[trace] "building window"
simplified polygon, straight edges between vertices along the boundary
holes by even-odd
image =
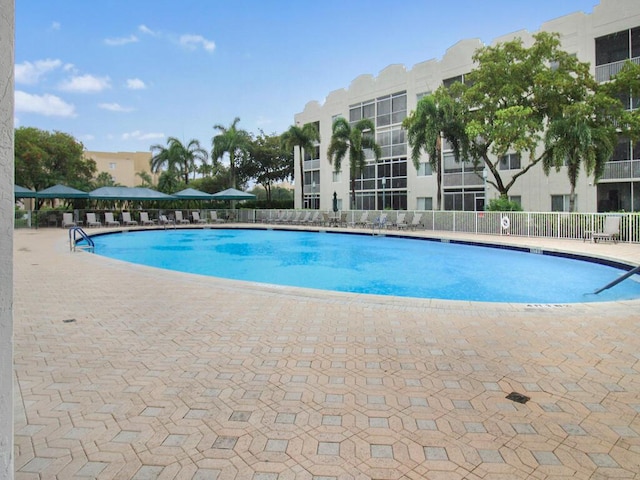
[[[375,119],[375,104],[374,100],[370,100],[365,102],[357,104],[351,105],[349,108],[349,123],[355,123],[364,118],[367,118],[373,120]]]
[[[519,153],[510,153],[512,154],[503,155],[500,159],[500,170],[513,170],[521,168],[521,157]]]
[[[311,150],[307,149],[304,150],[304,160],[307,161],[318,159],[320,158],[320,147],[321,146],[317,145]]]
[[[341,182],[341,172],[338,172],[334,171],[333,174],[333,180],[332,178],[333,183],[337,183]]]
[[[418,197],[417,200],[417,210],[433,210],[433,198],[431,197]]]
[[[551,195],[551,211],[556,212],[569,212],[570,195]]]
[[[510,201],[517,204],[522,208],[522,200],[521,196],[517,195],[513,195],[515,196],[510,196],[508,197]]]
[[[420,176],[431,176],[433,173],[431,164],[428,162],[421,162],[417,170],[417,175]]]
[[[417,94],[416,97],[416,99],[418,102],[424,97],[432,94],[432,91],[425,91],[427,92],[422,92]]]
[[[629,31],[627,30],[600,37],[595,39],[596,57],[596,65],[602,65],[617,62],[629,58]]]
[[[115,170],[117,165],[116,162],[110,162],[109,165],[109,169],[111,170]]]
[[[378,127],[401,123],[407,115],[407,99],[406,92],[400,92],[395,94],[382,97],[379,97],[376,101],[377,114],[376,119],[376,125]]]

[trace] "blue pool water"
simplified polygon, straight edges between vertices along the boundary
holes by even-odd
[[[624,271],[608,266],[574,259],[485,247],[383,236],[264,230],[210,229],[156,230],[94,236],[97,254],[139,264],[190,273],[247,281],[348,292],[413,297],[492,302],[539,303],[576,303],[640,298],[640,283],[637,275],[598,295],[591,293],[620,276]]]

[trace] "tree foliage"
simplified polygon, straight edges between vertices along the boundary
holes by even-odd
[[[38,191],[57,184],[63,184],[80,190],[87,191],[91,189],[93,176],[96,171],[96,165],[93,160],[85,158],[83,145],[70,135],[59,131],[50,132],[31,127],[21,127],[15,130],[15,183],[22,186]]]
[[[166,147],[159,144],[151,146],[152,157],[150,162],[151,172],[158,172],[163,170],[168,175],[180,177],[185,184],[189,184],[189,175],[196,171],[197,163],[206,164],[208,157],[207,151],[201,147],[199,141],[195,139],[190,140],[185,146],[180,140],[175,137],[168,137]]]
[[[436,177],[437,185],[437,209],[441,210],[442,160],[442,138],[453,148],[456,160],[460,158],[461,151],[467,149],[464,125],[461,120],[461,103],[452,98],[446,90],[439,90],[434,94],[425,96],[419,100],[416,110],[411,112],[403,121],[403,127],[407,130],[408,142],[411,148],[411,158],[416,169],[420,168],[421,152],[426,153],[433,173]]]
[[[213,129],[221,132],[212,138],[212,148],[211,157],[214,162],[219,162],[226,153],[229,157],[230,181],[229,187],[237,188],[237,182],[236,173],[238,166],[236,163],[238,158],[240,158],[247,152],[251,142],[251,135],[244,130],[238,129],[237,125],[241,118],[236,117],[228,128],[222,125],[214,125]]]
[[[349,170],[351,186],[351,207],[353,208],[356,202],[355,189],[355,184],[357,176],[363,171],[366,165],[366,150],[372,150],[376,162],[381,158],[381,149],[375,140],[375,127],[373,121],[367,118],[360,120],[352,126],[346,119],[339,117],[334,121],[332,128],[332,135],[328,149],[327,154],[329,162],[333,164],[336,172],[340,172],[342,163],[348,156],[349,164]]]
[[[252,140],[249,150],[249,154],[242,168],[246,175],[254,179],[256,183],[262,185],[266,193],[266,199],[267,203],[271,202],[272,194],[272,187],[275,183],[290,179],[293,175],[293,168],[294,164],[292,152],[284,147],[281,137],[275,134],[271,135],[267,135],[261,131],[259,135]]]
[[[299,155],[299,170],[301,178],[299,180],[300,185],[301,205],[304,205],[304,156],[304,151],[311,151],[315,148],[316,142],[320,142],[320,135],[316,125],[312,123],[307,123],[302,128],[296,125],[292,125],[287,131],[282,134],[281,139],[286,150],[292,151],[297,147]]]

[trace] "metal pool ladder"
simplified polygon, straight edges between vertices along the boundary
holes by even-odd
[[[95,248],[95,244],[91,237],[87,235],[85,231],[80,227],[75,226],[69,229],[69,237],[70,251],[75,251],[79,250],[88,251],[93,253]],[[87,245],[77,245],[78,240],[85,240]]]

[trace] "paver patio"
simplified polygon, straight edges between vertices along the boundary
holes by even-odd
[[[577,479],[640,478],[640,301],[570,305],[485,304],[345,294],[234,282],[132,265],[86,253],[70,253],[64,229],[16,230],[15,235],[15,422],[16,478],[324,480],[443,479]],[[640,264],[640,245],[591,243],[570,241],[482,237],[487,240],[585,252]],[[513,391],[532,398],[524,405],[504,398]]]

